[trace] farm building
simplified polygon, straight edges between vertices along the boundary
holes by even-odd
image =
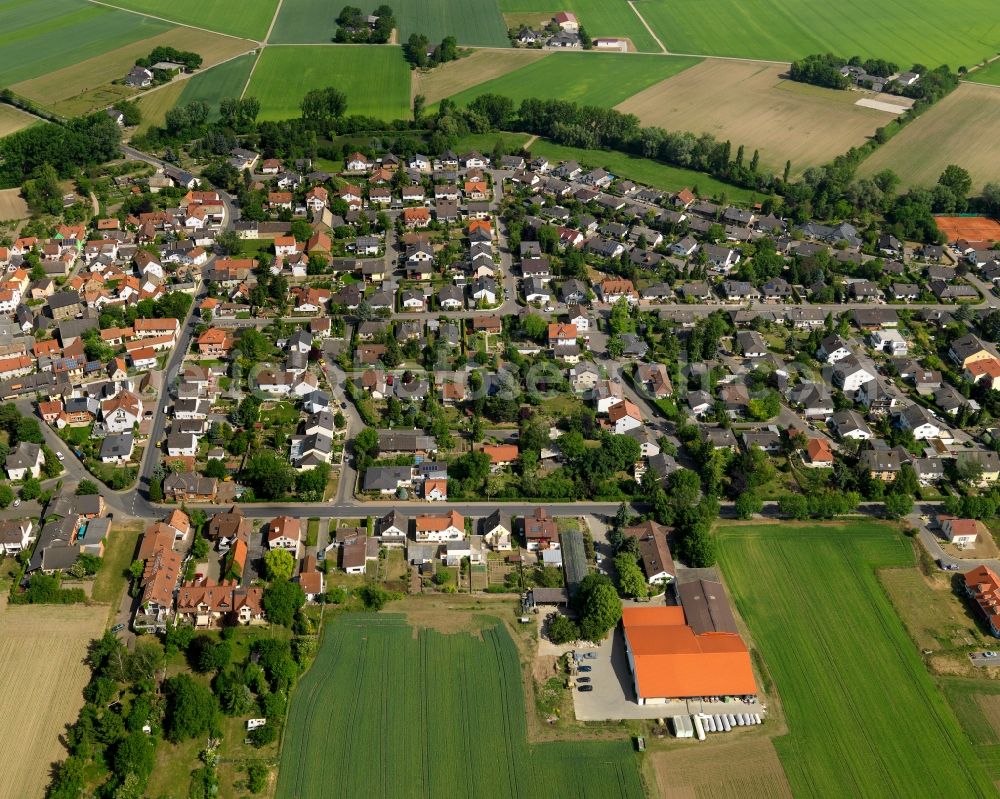
[[[625,607],[622,617],[628,661],[633,677],[638,704],[664,704],[671,701],[698,697],[755,695],[757,690],[748,649],[738,634],[729,632],[711,632],[697,633],[686,621],[684,609],[678,606]]]

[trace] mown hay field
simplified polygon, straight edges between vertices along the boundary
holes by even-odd
[[[118,99],[136,94],[135,90],[122,85],[112,85],[112,81],[119,80],[125,76],[138,58],[147,56],[155,47],[166,46],[197,52],[204,60],[202,69],[207,69],[220,62],[252,48],[254,43],[205,31],[183,28],[173,28],[157,36],[121,47],[56,71],[13,85],[13,91],[67,116],[80,115],[108,105]]]
[[[875,568],[915,566],[911,543],[892,527],[870,521],[844,524],[725,525],[718,530],[720,563],[736,606],[746,622],[779,693],[789,733],[773,741],[795,797],[995,796],[995,789],[982,768],[953,712],[932,680],[876,576]]]
[[[770,739],[763,734],[740,731],[732,736],[713,736],[708,745],[689,745],[664,751],[660,750],[650,755],[659,786],[660,799],[792,799],[792,794],[780,762]],[[754,732],[765,733],[766,729]]]
[[[237,37],[263,40],[274,16],[278,0],[191,0],[109,0],[112,5],[162,18],[190,26],[204,28]]]
[[[7,86],[74,65],[133,42],[148,40],[170,29],[171,24],[79,0],[0,0],[0,86]]]
[[[555,11],[568,11],[574,13],[580,23],[591,37],[625,37],[631,40],[638,52],[661,52],[660,48],[626,0],[520,0],[500,0],[501,10],[512,18],[522,15],[544,15],[550,18]]]
[[[280,799],[316,799],[320,797],[391,796],[395,798],[476,799],[641,799],[645,794],[629,740],[527,744],[524,696],[518,652],[506,629],[498,623],[475,634],[464,632],[448,634],[425,628],[415,633],[402,616],[363,614],[342,616],[327,624],[317,658],[293,695],[284,739],[276,795]]]
[[[20,188],[7,189],[0,190],[0,221],[7,221],[27,219],[30,214],[27,204],[20,194]]]
[[[609,108],[614,106],[648,87],[684,71],[699,63],[699,59],[641,54],[577,52],[573,53],[557,53],[460,92],[452,98],[462,105],[466,105],[480,95],[490,93],[511,97],[518,105],[524,98],[556,99]]]
[[[506,51],[486,50],[477,50],[458,60],[427,71],[413,71],[413,95],[422,94],[429,105],[485,82],[502,76],[552,55],[541,50],[511,49]]]
[[[907,70],[915,61],[932,68],[942,64],[971,66],[1000,50],[1000,28],[995,0],[965,0],[961,3],[921,0],[899,3],[894,0],[841,0],[835,3],[810,0],[635,0],[636,7],[671,52],[729,56],[786,61],[817,53],[833,52],[843,56],[880,57],[894,61]]]
[[[949,164],[956,164],[968,170],[973,180],[973,190],[978,190],[986,183],[1000,180],[1000,97],[1000,88],[963,83],[953,92],[911,123],[864,161],[858,171],[860,176],[869,176],[883,169],[891,169],[900,177],[904,188],[920,185],[931,187]]]
[[[762,166],[781,173],[787,160],[791,160],[794,175],[806,168],[826,163],[853,146],[859,146],[881,126],[893,121],[895,114],[855,105],[862,93],[821,88],[780,78],[786,68],[758,62],[706,60],[629,98],[616,107],[622,112],[636,114],[644,125],[711,134],[721,141],[731,140],[734,148],[745,144],[748,161],[755,149],[759,149]],[[904,110],[910,103],[904,99],[899,107]]]
[[[38,119],[11,106],[4,104],[0,104],[0,137],[2,137],[39,123]]]
[[[106,607],[74,606],[7,606],[0,611],[0,709],[0,745],[5,754],[0,770],[0,799],[39,799],[43,796],[52,764],[66,756],[59,739],[66,725],[75,719],[83,703],[82,690],[89,678],[89,671],[83,661],[89,641],[100,636],[104,628]]]
[[[260,120],[288,119],[300,116],[300,102],[308,91],[333,86],[346,93],[348,104],[347,113],[351,115],[367,115],[387,120],[408,118],[410,106],[410,70],[399,47],[362,45],[354,46],[343,45],[324,47],[269,46],[262,51],[246,93],[261,100]]]

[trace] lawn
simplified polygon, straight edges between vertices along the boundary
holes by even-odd
[[[367,796],[504,799],[508,797],[558,799],[610,799],[645,796],[630,743],[626,740],[594,742],[565,742],[527,745],[524,695],[517,649],[503,625],[486,626],[478,635],[422,629],[416,634],[400,615],[343,615],[325,625],[323,640],[312,668],[300,681],[293,696],[283,746],[276,796],[280,799],[312,799],[333,795],[348,797]]]
[[[1000,59],[995,60],[985,67],[975,70],[967,75],[967,79],[973,82],[986,83],[1000,86]]]
[[[150,39],[170,29],[171,24],[77,0],[0,0],[0,86],[7,86],[68,67],[136,41]]]
[[[779,693],[790,733],[774,741],[795,797],[857,796],[862,797],[935,796],[981,797],[996,796],[955,716],[933,682],[873,571],[881,567],[913,567],[911,543],[891,527],[869,521],[850,524],[730,526],[719,529],[719,559],[734,601],[747,624]]]
[[[299,117],[301,99],[309,90],[334,86],[345,92],[348,102],[347,114],[364,115],[390,120],[409,117],[410,99],[410,72],[399,47],[357,46],[305,47],[267,47],[261,54],[246,94],[260,98],[262,108],[260,118],[266,120],[276,120]]]
[[[953,678],[945,678],[940,682],[944,692],[972,743],[973,748],[991,779],[1000,779],[1000,683],[994,680],[976,680]]]
[[[517,103],[526,98],[557,99],[604,107],[612,107],[648,87],[699,63],[697,59],[678,57],[636,54],[577,52],[573,53],[558,53],[461,92],[452,98],[460,104],[467,104],[481,94],[494,93],[510,97]]]
[[[211,108],[211,119],[217,119],[219,102],[224,98],[241,96],[257,57],[257,54],[247,54],[226,62],[192,77],[186,81],[177,104],[182,105],[199,100],[207,102]]]
[[[589,150],[562,146],[539,138],[529,148],[533,156],[543,156],[551,160],[575,160],[589,167],[602,167],[617,176],[665,190],[676,191],[686,187],[690,188],[702,197],[724,197],[729,201],[747,203],[759,196],[752,191],[721,182],[704,173],[670,166],[653,160],[635,157],[617,151]]]
[[[791,160],[794,175],[809,167],[824,164],[853,147],[862,145],[876,130],[894,119],[895,114],[856,105],[858,93],[823,88],[783,79],[784,67],[752,62],[711,59],[649,88],[617,106],[619,112],[636,114],[644,126],[711,134],[721,141],[730,140],[734,147],[745,145],[748,159],[757,148],[762,166],[780,174],[787,160]],[[900,100],[900,111],[905,110],[911,101]]]
[[[886,58],[897,62],[905,70],[917,61],[933,68],[945,62],[955,68],[961,65],[970,66],[996,53],[1000,45],[1000,25],[996,24],[996,0],[967,0],[961,3],[944,3],[939,0],[912,0],[906,4],[888,0],[845,0],[835,3],[818,3],[811,0],[635,0],[636,7],[670,52],[732,56],[786,61],[814,53],[834,52],[846,57],[855,55]]]
[[[111,0],[112,5],[148,14],[195,27],[205,28],[234,36],[263,40],[272,21],[278,0],[242,0],[237,5],[230,0]]]
[[[128,580],[128,570],[135,554],[139,537],[143,531],[141,526],[113,528],[107,544],[100,569],[95,578],[92,590],[92,600],[110,604],[112,617],[117,611],[119,602]]]
[[[1000,88],[963,83],[953,92],[911,123],[871,155],[859,168],[859,176],[870,176],[885,168],[893,170],[901,179],[904,189],[916,185],[933,186],[947,165],[956,164],[968,170],[972,178],[974,190],[980,189],[984,183],[1000,180],[1000,138],[995,134],[1000,127]]]
[[[661,52],[660,48],[638,17],[625,0],[564,0],[560,2],[549,0],[500,0],[501,9],[504,13],[519,14],[529,12],[545,12],[552,13],[560,10],[573,12],[591,37],[624,37],[630,39],[636,50],[640,52]]]

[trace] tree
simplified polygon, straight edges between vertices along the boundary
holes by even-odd
[[[913,500],[909,495],[902,493],[891,493],[884,499],[884,506],[886,517],[893,519],[899,519],[910,514],[913,509]]]
[[[216,722],[217,706],[215,696],[208,687],[197,682],[189,675],[181,673],[166,680],[163,685],[166,698],[165,734],[167,740],[176,743],[208,733],[214,728]]]
[[[738,518],[746,520],[750,519],[755,514],[760,513],[763,509],[763,502],[757,494],[750,489],[741,493],[737,498],[735,504],[735,510]]]
[[[377,456],[379,443],[378,432],[373,428],[367,427],[355,437],[353,444],[356,466],[360,472],[368,468]]]
[[[118,742],[112,760],[114,773],[123,779],[125,775],[135,774],[144,785],[151,772],[155,762],[155,749],[152,741],[149,736],[139,731],[127,735]]]
[[[413,119],[415,123],[419,123],[426,105],[426,97],[422,94],[416,94],[413,99]]]
[[[550,617],[548,625],[548,638],[553,644],[560,645],[575,641],[580,638],[580,630],[577,624],[566,616],[560,613],[556,613]]]
[[[635,598],[641,598],[648,595],[648,587],[644,575],[637,562],[635,555],[628,552],[619,552],[614,559],[618,577],[618,585],[619,593],[623,596]]]
[[[603,639],[606,635],[620,620],[622,609],[621,601],[609,578],[602,574],[592,573],[583,578],[579,586],[576,599],[576,604],[581,614],[580,629],[582,637],[595,642]]]
[[[286,550],[280,548],[267,551],[264,556],[265,568],[268,580],[273,581],[287,581],[291,579],[295,566],[295,560],[291,553]]]
[[[6,483],[0,483],[0,509],[5,509],[10,506],[14,499],[14,493],[10,486]]]
[[[41,486],[40,481],[36,478],[28,478],[23,484],[21,490],[21,498],[24,500],[31,500],[37,498],[41,492]]]
[[[255,452],[248,458],[241,473],[242,480],[254,490],[256,496],[265,499],[276,499],[289,495],[294,485],[296,474],[286,459],[273,450],[263,449]]]
[[[683,559],[689,566],[697,568],[708,568],[716,563],[716,541],[710,531],[699,526],[688,532],[681,541],[680,553]]]
[[[99,489],[95,482],[88,479],[85,479],[80,481],[76,489],[75,494],[78,496],[91,495],[95,495],[99,494]]]
[[[971,194],[972,186],[972,178],[967,170],[955,164],[950,164],[944,170],[937,181],[938,185],[946,187],[952,191],[956,198],[964,201]]]
[[[807,518],[809,514],[808,502],[805,496],[794,494],[781,497],[778,502],[778,508],[780,515],[789,518],[799,520]]]
[[[208,459],[204,472],[205,476],[223,480],[228,474],[228,470],[225,464],[222,460],[216,458]]]
[[[305,603],[306,598],[302,588],[298,583],[287,580],[271,582],[265,590],[263,594],[262,604],[267,618],[270,622],[291,628],[295,616]]]
[[[347,108],[347,99],[344,93],[333,87],[311,90],[305,95],[300,105],[303,119],[316,122],[328,122],[343,116]]]

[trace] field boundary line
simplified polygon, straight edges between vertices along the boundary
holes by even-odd
[[[632,0],[628,0],[628,4],[631,9],[639,19],[642,24],[654,40],[659,45],[662,54],[668,54],[669,52],[663,43],[652,29],[638,10]]]
[[[264,38],[261,42],[262,45],[266,45],[269,43],[269,39],[277,20],[283,5],[283,0],[278,0],[273,17]]]
[[[243,88],[240,94],[240,99],[244,98],[251,82],[257,66],[266,47],[267,46],[263,46],[258,49],[256,58],[255,59]]]
[[[966,84],[985,87],[995,89],[1000,89],[1000,84],[994,84],[975,81],[971,80],[963,79],[960,83]]]
[[[125,8],[103,0],[86,0],[91,4],[105,7],[167,23],[179,27],[192,29],[240,40],[254,41],[255,40],[215,30],[180,22],[163,17],[131,9]]]

